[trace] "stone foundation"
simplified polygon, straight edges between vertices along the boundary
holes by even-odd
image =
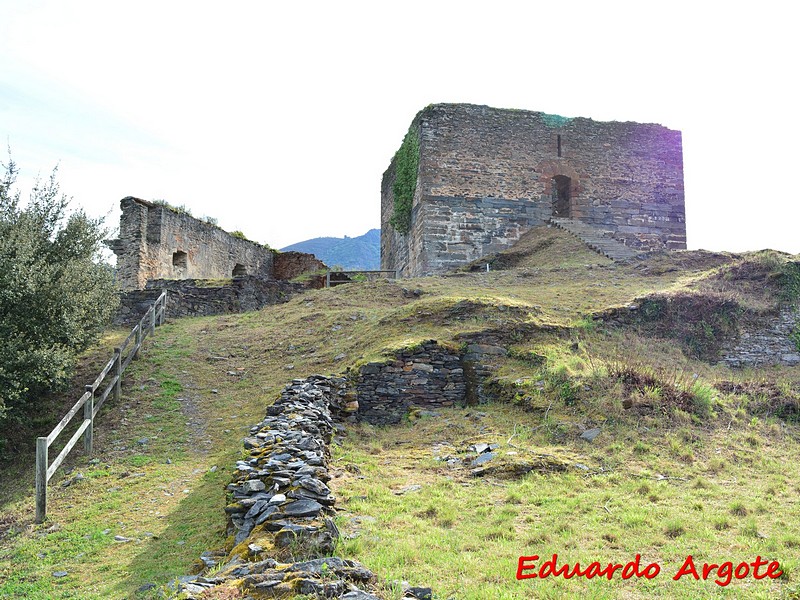
[[[482,403],[487,400],[482,382],[494,372],[494,359],[506,354],[505,349],[495,345],[471,343],[467,344],[465,353],[439,344],[434,340],[427,340],[417,347],[401,350],[395,356],[384,361],[367,363],[358,370],[356,388],[359,408],[357,418],[375,425],[386,425],[399,423],[411,411],[417,410],[430,411],[448,407]]]
[[[294,295],[306,289],[304,285],[285,281],[265,280],[255,277],[243,277],[230,280],[154,280],[149,282],[145,290],[132,290],[121,294],[120,307],[114,320],[114,325],[129,325],[137,322],[163,289],[168,289],[167,318],[205,316],[235,313],[257,310],[265,306],[286,302]]]
[[[779,364],[791,366],[800,365],[800,351],[790,337],[800,326],[800,314],[795,310],[786,308],[782,310],[775,318],[759,327],[752,326],[744,328],[735,344],[724,351],[722,361],[731,367],[755,367]]]

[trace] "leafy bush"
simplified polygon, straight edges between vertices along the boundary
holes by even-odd
[[[0,183],[0,341],[0,421],[23,422],[36,408],[37,397],[66,383],[76,354],[90,344],[116,309],[117,300],[111,267],[99,262],[100,243],[106,233],[100,220],[93,220],[80,210],[68,212],[69,199],[60,193],[55,169],[47,181],[37,180],[26,206],[21,205],[19,191],[15,190],[17,167],[10,158]]]

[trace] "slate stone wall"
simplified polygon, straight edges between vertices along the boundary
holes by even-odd
[[[511,246],[523,234],[553,216],[570,217],[613,231],[616,238],[629,245],[642,248],[686,248],[681,133],[658,125],[627,122],[600,122],[584,118],[566,119],[542,113],[459,104],[439,104],[423,109],[411,124],[419,135],[420,157],[418,181],[412,214],[412,226],[408,235],[400,235],[388,224],[393,210],[394,160],[382,178],[382,269],[398,269],[405,275],[414,276],[441,272]],[[558,205],[556,177],[569,178],[569,200]]]
[[[358,562],[333,556],[339,532],[334,520],[336,498],[328,485],[331,479],[329,445],[338,426],[333,419],[347,414],[346,379],[313,375],[305,379],[296,379],[284,388],[280,398],[268,408],[266,417],[251,429],[244,441],[247,456],[236,463],[234,479],[227,487],[229,502],[225,508],[228,519],[228,533],[234,537],[234,546],[230,552],[206,552],[200,557],[206,567],[215,572],[179,578],[178,590],[182,597],[196,598],[221,584],[233,581],[250,597],[291,598],[297,596],[354,600],[380,600],[370,592],[375,588],[376,576]]]
[[[722,361],[732,367],[761,366],[779,364],[794,366],[800,365],[800,351],[790,337],[799,328],[800,316],[796,310],[785,308],[773,319],[756,326],[749,327],[740,333],[739,339],[727,349],[723,353]]]
[[[358,401],[358,418],[373,424],[382,425],[399,423],[412,407],[431,410],[465,403],[466,387],[463,368],[459,355],[440,346],[437,342],[431,340],[423,343],[420,347],[399,352],[395,358],[380,362],[372,362],[362,366],[359,370],[356,388]]]
[[[221,279],[247,275],[257,276],[263,279],[273,279],[274,251],[257,243],[235,237],[216,226],[170,208],[132,197],[125,197],[120,203],[122,211],[119,238],[107,243],[117,256],[117,277],[120,287],[125,290],[143,289],[148,281],[154,279]]]
[[[164,288],[168,290],[167,307],[167,318],[202,316],[235,313],[257,310],[264,306],[286,302],[295,294],[305,290],[303,285],[284,281],[264,280],[257,277],[243,277],[225,281],[188,280],[154,280],[147,282],[147,289],[122,292],[120,299],[120,307],[114,320],[115,325],[131,325],[137,322]]]

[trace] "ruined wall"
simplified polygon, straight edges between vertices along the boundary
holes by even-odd
[[[276,253],[273,260],[273,278],[280,280],[290,280],[302,275],[327,270],[326,265],[321,261],[311,254],[293,251],[282,252]]]
[[[681,134],[658,125],[623,122],[599,122],[583,118],[567,119],[542,113],[466,105],[432,105],[417,115],[411,127],[418,132],[420,152],[419,172],[409,235],[400,235],[389,225],[393,204],[394,160],[384,175],[382,185],[382,269],[398,268],[406,275],[420,275],[444,271],[513,245],[523,233],[554,216],[575,218],[613,231],[615,237],[629,245],[645,248],[686,248]]]
[[[168,289],[167,306],[167,318],[206,316],[257,310],[265,306],[286,302],[295,294],[305,290],[304,285],[291,283],[284,281],[266,280],[251,276],[224,281],[182,280],[150,280],[144,290],[131,290],[120,294],[120,307],[114,319],[114,325],[132,325],[139,320],[163,289]]]
[[[167,207],[127,196],[120,202],[122,211],[119,238],[107,243],[117,256],[117,275],[120,288],[127,290],[144,288],[149,279],[221,279],[250,275],[266,279],[273,279],[273,251],[255,242],[234,237],[218,227]]]
[[[365,364],[360,368],[357,382],[358,418],[377,425],[399,423],[412,407],[432,410],[465,403],[466,389],[463,369],[459,355],[441,346],[431,339],[417,348],[403,350],[393,359]]]
[[[724,349],[722,361],[730,367],[756,367],[779,364],[790,366],[800,365],[800,352],[792,338],[794,333],[800,325],[800,314],[796,309],[788,308],[783,308],[775,317],[766,322],[747,327],[741,332],[736,342]]]

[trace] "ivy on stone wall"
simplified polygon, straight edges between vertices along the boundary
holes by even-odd
[[[550,128],[558,128],[562,127],[568,123],[573,119],[559,115],[552,114],[542,113],[542,119],[545,125]]]
[[[395,180],[393,186],[394,203],[393,214],[389,222],[395,230],[402,234],[407,234],[411,226],[411,217],[412,205],[417,182],[419,159],[419,140],[416,128],[412,124],[394,158],[395,166]]]

